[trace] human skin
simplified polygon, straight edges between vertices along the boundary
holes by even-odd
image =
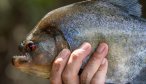
[[[91,46],[89,43],[85,42],[77,49],[72,52],[71,51],[67,49],[63,49],[56,58],[53,64],[51,72],[50,83],[53,84],[104,84],[105,82],[106,75],[108,67],[108,62],[106,58],[108,51],[108,45],[105,43],[101,43],[93,54],[91,58],[90,58],[88,62],[85,66],[81,74],[82,75],[78,75],[80,68],[82,64],[82,62],[91,52],[92,47]]]

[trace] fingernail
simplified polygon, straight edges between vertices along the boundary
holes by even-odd
[[[106,62],[106,58],[103,59],[101,64],[104,65]]]
[[[64,49],[59,53],[59,57],[63,58],[63,59],[67,57],[70,52],[70,50],[68,49]]]
[[[82,44],[80,48],[84,50],[87,50],[92,46],[88,43],[86,42]]]
[[[104,45],[100,44],[97,50],[98,53],[102,53],[104,51],[105,47]]]

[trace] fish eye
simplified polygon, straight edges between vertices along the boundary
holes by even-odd
[[[36,49],[36,45],[31,41],[29,42],[28,43],[26,46],[27,51],[34,51]]]

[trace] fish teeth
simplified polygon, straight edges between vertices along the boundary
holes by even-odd
[[[27,56],[23,55],[16,55],[12,57],[15,58],[19,58],[17,57],[21,58],[25,58]]]
[[[13,58],[17,58],[19,56],[16,55],[14,56],[13,57]]]

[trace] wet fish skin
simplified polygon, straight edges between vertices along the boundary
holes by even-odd
[[[29,62],[22,65],[22,64],[17,67],[18,68],[25,72],[38,75],[47,78],[50,76],[50,72],[52,63],[54,59],[60,51],[64,48],[68,48],[73,51],[75,49],[79,46],[84,42],[89,42],[93,48],[92,53],[100,42],[104,42],[108,43],[109,47],[109,55],[108,53],[109,66],[106,83],[125,84],[125,83],[140,84],[145,84],[146,80],[143,79],[146,78],[146,72],[144,71],[146,66],[146,20],[134,15],[129,14],[128,12],[117,6],[107,1],[100,1],[86,1],[73,4],[57,9],[47,14],[38,24],[32,31],[25,40],[24,45],[27,45],[29,41],[33,41],[37,47],[36,51],[27,52],[30,56],[29,58]],[[26,52],[25,46],[24,47],[23,51]],[[18,61],[14,61],[14,65]],[[84,62],[86,63],[89,58]],[[14,59],[20,59],[18,57]],[[36,72],[33,72],[35,68]]]

